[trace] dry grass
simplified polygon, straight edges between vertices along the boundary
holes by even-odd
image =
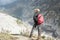
[[[18,25],[23,24],[21,20],[17,19],[16,22]]]
[[[9,34],[4,33],[0,33],[0,40],[18,40],[16,38]],[[54,40],[54,38],[47,37],[47,39],[45,36],[41,36],[41,40]],[[29,35],[22,35],[23,37],[22,36],[22,40],[24,36],[25,37],[28,39]],[[37,39],[37,37],[33,36],[32,35],[32,39]]]
[[[41,40],[54,40],[56,39],[52,37],[48,37],[42,36],[41,37],[40,36]],[[37,35],[32,35],[32,39],[37,39]],[[27,33],[21,35],[24,35],[22,36],[29,37],[29,34]]]
[[[0,40],[15,40],[17,39],[12,36],[12,35],[4,33],[0,33]]]

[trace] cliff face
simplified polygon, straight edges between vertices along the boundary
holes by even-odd
[[[60,7],[59,4],[60,6],[60,0],[36,0],[32,3],[34,3],[33,6],[40,8],[46,19],[44,20],[47,21],[48,24],[52,24],[56,26],[56,25],[59,26],[59,22],[56,22],[60,20],[60,15],[59,17],[60,13],[60,9],[59,11]],[[51,21],[52,19],[52,23]]]
[[[44,22],[45,27],[49,26],[56,30],[57,33],[60,34],[60,27],[59,29],[60,25],[60,0],[35,0],[32,4],[32,6],[36,8],[36,7],[41,9],[41,13],[44,15],[45,19],[45,24]]]

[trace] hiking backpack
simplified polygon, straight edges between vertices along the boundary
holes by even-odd
[[[44,22],[44,18],[42,14],[38,14],[38,25],[43,23]]]

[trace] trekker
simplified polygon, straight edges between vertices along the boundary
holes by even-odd
[[[41,31],[38,25],[41,25],[44,21],[43,15],[39,13],[40,11],[40,9],[34,9],[34,17],[33,15],[34,24],[31,32],[29,37],[31,38],[33,31],[34,27],[35,29],[37,25],[38,27],[37,26],[38,29],[38,39],[36,40],[39,40],[41,35]]]

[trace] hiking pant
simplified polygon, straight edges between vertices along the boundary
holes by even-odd
[[[34,24],[29,37],[31,37],[33,32],[34,28],[36,28],[37,25],[38,27],[37,26],[38,31],[38,40],[39,38],[41,35],[40,36],[41,31],[38,25]]]

